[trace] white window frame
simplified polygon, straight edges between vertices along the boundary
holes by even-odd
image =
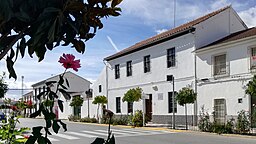
[[[224,53],[220,53],[213,55],[212,56],[212,75],[215,77],[219,77],[228,76],[230,73],[229,69],[229,65],[228,56],[226,52],[222,52]],[[216,74],[215,71],[215,58],[219,56],[221,56],[224,55],[226,56],[226,63],[225,61],[226,67],[226,72],[224,73]]]
[[[227,113],[226,104],[226,100],[223,98],[216,98],[218,99],[214,99],[214,109],[215,115],[214,119],[215,118],[214,120],[218,123],[221,124],[225,124],[226,120]],[[217,104],[217,101],[221,101],[222,100],[224,104]]]
[[[252,71],[256,71],[256,46],[253,46],[249,47],[249,69]],[[252,62],[253,60],[251,59],[255,59],[255,64],[253,67]],[[255,52],[255,56],[252,55],[253,51],[254,48]]]

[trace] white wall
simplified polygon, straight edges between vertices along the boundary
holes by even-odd
[[[214,102],[213,104],[214,99],[222,98],[226,98],[227,115],[237,115],[237,111],[243,110],[250,111],[249,105],[250,107],[249,100],[249,96],[245,94],[245,87],[248,82],[251,78],[254,73],[251,73],[250,68],[250,52],[249,48],[256,45],[256,38],[248,40],[242,40],[241,42],[237,42],[233,44],[213,47],[209,50],[202,51],[197,53],[197,72],[199,81],[198,86],[198,101],[199,107],[203,105],[208,109],[210,113],[213,111]],[[222,53],[226,53],[230,71],[228,75],[224,77],[214,78],[213,75],[213,67],[212,56]],[[204,79],[209,78],[209,82],[203,82],[199,79]],[[238,104],[238,98],[242,98],[243,102]]]

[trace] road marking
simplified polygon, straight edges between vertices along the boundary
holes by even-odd
[[[80,139],[80,138],[67,135],[58,133],[59,134],[53,134],[54,136],[61,137],[62,138],[71,140]]]
[[[128,134],[126,133],[118,132],[112,131],[113,134],[124,135]],[[109,132],[106,130],[94,130],[96,131],[103,132],[107,134]]]
[[[57,139],[53,139],[55,138],[48,137],[48,138],[51,142],[56,141],[60,141]]]
[[[92,131],[83,131],[81,132],[87,133],[94,134],[98,135],[107,136],[107,133],[103,133]]]
[[[140,132],[131,131],[127,130],[113,129],[111,130],[114,132],[118,131],[121,132],[129,133],[136,134],[140,134]]]
[[[96,135],[84,134],[85,133],[72,132],[66,132],[73,135],[83,136],[84,137],[93,138],[98,137]]]

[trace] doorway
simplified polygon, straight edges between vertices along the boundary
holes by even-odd
[[[149,94],[149,99],[146,99],[145,104],[146,102],[146,121],[151,121],[152,119],[152,94]]]

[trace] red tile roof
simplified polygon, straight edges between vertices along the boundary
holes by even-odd
[[[192,28],[196,25],[218,14],[222,12],[231,7],[232,6],[229,6],[222,8],[218,10],[208,14],[197,19],[184,24],[179,26],[175,28],[162,33],[157,35],[150,38],[137,43],[134,45],[123,50],[105,58],[106,59],[103,59],[108,61],[125,55],[142,49],[145,48],[151,44],[155,44],[156,43],[167,39],[172,37],[177,34],[181,33]]]
[[[206,46],[200,48],[198,49],[203,49],[203,48],[211,46],[220,44],[229,42],[245,38],[253,36],[256,36],[256,28],[254,27],[252,28],[251,28],[244,30],[231,34],[230,35],[220,39]]]

